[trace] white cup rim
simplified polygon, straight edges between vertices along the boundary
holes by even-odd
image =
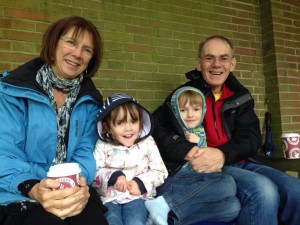
[[[285,138],[294,137],[299,137],[299,134],[297,133],[283,133],[281,136],[281,138]]]
[[[81,169],[78,163],[64,163],[62,164],[58,164],[50,167],[48,173],[47,171],[47,176],[50,177],[59,177],[72,175],[77,174],[81,172]]]

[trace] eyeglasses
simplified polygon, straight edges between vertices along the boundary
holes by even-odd
[[[75,39],[69,38],[60,38],[64,43],[67,48],[73,51],[75,51],[78,47],[79,49],[79,45],[78,43]],[[83,55],[87,58],[91,58],[93,56],[94,52],[92,48],[87,46],[82,46],[82,47],[81,51]]]
[[[219,61],[217,62],[223,63],[224,63],[224,64],[229,62],[233,57],[230,57],[227,55],[222,56],[218,57],[211,55],[207,55],[203,57],[200,58],[203,60],[208,63],[212,63],[216,61],[217,60]]]

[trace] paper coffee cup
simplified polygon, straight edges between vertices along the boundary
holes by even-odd
[[[81,169],[78,163],[64,163],[62,164],[58,164],[50,167],[48,172],[47,175],[49,178],[57,180],[60,182],[60,187],[57,189],[62,189],[69,188],[77,186],[79,186],[80,175]]]
[[[281,139],[283,143],[283,150],[285,158],[290,159],[296,159],[300,158],[300,137],[298,133],[285,133],[281,135]]]

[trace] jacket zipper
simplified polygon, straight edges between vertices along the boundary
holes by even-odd
[[[220,137],[217,124],[216,117],[215,112],[216,114],[215,109],[215,99],[213,95],[212,109],[213,115],[214,125],[219,141],[220,139]]]

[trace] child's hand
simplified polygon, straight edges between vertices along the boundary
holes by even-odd
[[[125,176],[119,176],[114,186],[115,189],[121,192],[125,192],[128,188],[127,181]]]
[[[136,181],[132,180],[127,183],[127,188],[129,192],[131,195],[135,195],[136,196],[141,195],[141,193],[138,185]]]
[[[187,132],[185,132],[186,139],[190,142],[193,143],[198,143],[200,141],[200,137],[193,133]]]

